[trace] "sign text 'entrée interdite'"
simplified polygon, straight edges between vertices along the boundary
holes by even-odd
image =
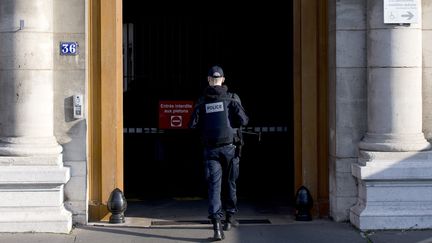
[[[418,8],[418,4],[419,0],[384,0],[384,24],[406,24],[417,23],[419,14]]]
[[[184,129],[188,128],[188,125],[192,111],[193,111],[193,105],[194,105],[193,101],[185,100],[159,100],[159,129]]]

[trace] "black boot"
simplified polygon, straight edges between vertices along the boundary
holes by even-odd
[[[221,221],[216,219],[212,219],[213,228],[214,230],[214,234],[213,239],[216,241],[220,241],[220,240],[224,239],[224,235],[221,224]]]
[[[226,231],[228,231],[233,227],[237,227],[239,226],[239,222],[235,219],[233,215],[229,214],[227,214],[226,219],[224,223],[223,229]]]

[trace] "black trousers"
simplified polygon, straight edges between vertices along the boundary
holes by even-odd
[[[239,174],[239,159],[236,155],[236,146],[231,144],[219,147],[208,147],[204,149],[205,171],[206,178],[208,185],[208,190],[209,204],[208,211],[210,219],[221,219],[224,215],[224,211],[228,214],[234,214],[238,211],[237,206],[236,181]]]

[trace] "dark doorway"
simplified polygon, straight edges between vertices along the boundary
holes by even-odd
[[[292,72],[292,7],[281,4],[264,6],[258,5],[249,5],[245,8],[236,8],[226,5],[210,6],[194,6],[193,10],[201,7],[201,11],[192,10],[191,6],[154,5],[142,8],[140,1],[124,0],[124,42],[129,44],[124,47],[125,62],[124,97],[124,160],[125,196],[129,199],[144,199],[166,197],[206,197],[206,187],[201,156],[201,147],[197,135],[187,129],[163,130],[158,129],[158,101],[163,100],[196,100],[207,85],[206,78],[208,68],[215,64],[223,66],[226,77],[226,83],[231,91],[238,93],[246,110],[250,117],[250,124],[246,129],[250,132],[261,132],[261,141],[255,134],[245,134],[244,155],[241,162],[238,189],[239,197],[268,200],[279,199],[291,201],[294,193],[293,142],[292,123],[293,119]]]

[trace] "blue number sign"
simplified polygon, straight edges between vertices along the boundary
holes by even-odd
[[[78,53],[78,42],[60,42],[60,55],[77,55]]]

